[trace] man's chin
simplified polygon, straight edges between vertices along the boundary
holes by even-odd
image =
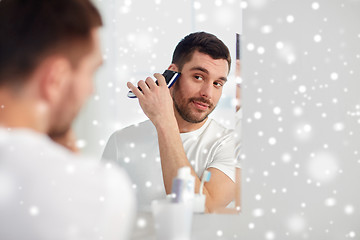
[[[199,116],[200,115],[195,116],[195,115],[190,116],[186,119],[185,120],[191,123],[201,123],[207,119],[208,118],[208,114],[202,114]]]
[[[215,108],[205,110],[201,110],[197,108],[196,108],[191,104],[187,104],[186,106],[182,105],[178,106],[174,100],[175,106],[175,108],[183,120],[187,121],[185,122],[193,123],[195,124],[204,122],[208,117],[208,116],[214,109]]]
[[[48,136],[53,139],[60,138],[61,138],[67,135],[68,131],[69,132],[71,128],[69,125],[68,127],[58,128],[53,129],[49,131]]]

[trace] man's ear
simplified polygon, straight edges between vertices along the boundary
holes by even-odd
[[[173,63],[168,67],[168,71],[169,70],[178,72],[179,71],[177,65]]]
[[[47,101],[52,102],[57,102],[64,95],[64,91],[69,90],[65,87],[70,83],[68,83],[71,76],[72,69],[69,60],[63,57],[54,57],[46,60],[41,66],[43,69],[39,70],[42,72],[41,76],[40,89],[42,98]]]
[[[176,64],[172,63],[168,68],[168,70],[179,72],[179,70]],[[178,80],[176,81],[175,82],[173,86],[169,88],[170,94],[173,95],[173,92],[175,88],[175,84],[176,86],[179,80]],[[181,76],[180,77],[181,79]]]

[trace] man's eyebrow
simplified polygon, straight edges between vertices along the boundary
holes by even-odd
[[[201,71],[207,74],[209,74],[209,71],[206,69],[202,67],[196,66],[190,69],[192,71],[196,70]]]
[[[225,77],[220,77],[219,79],[223,81],[227,82],[227,78]]]
[[[204,73],[209,74],[209,71],[206,69],[202,67],[196,66],[192,68],[191,67],[190,71],[196,71],[196,70],[204,72]],[[227,78],[225,77],[220,77],[219,79],[226,82],[227,80]]]

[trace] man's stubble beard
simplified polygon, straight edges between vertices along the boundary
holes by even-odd
[[[197,98],[194,97],[187,100],[178,96],[180,95],[175,93],[180,93],[177,87],[175,84],[174,89],[172,96],[173,101],[176,111],[178,112],[182,119],[190,123],[200,123],[207,119],[210,113],[215,109],[216,105],[215,106],[208,100],[204,98],[199,97]],[[192,114],[191,110],[188,106],[192,102],[195,101],[202,102],[209,105],[209,109],[207,114],[201,118],[198,118]],[[181,98],[178,103],[176,99],[177,97]]]

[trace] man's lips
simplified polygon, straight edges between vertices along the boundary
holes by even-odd
[[[197,108],[201,110],[207,110],[209,107],[209,105],[205,103],[197,101],[193,101],[193,103],[195,106]]]

